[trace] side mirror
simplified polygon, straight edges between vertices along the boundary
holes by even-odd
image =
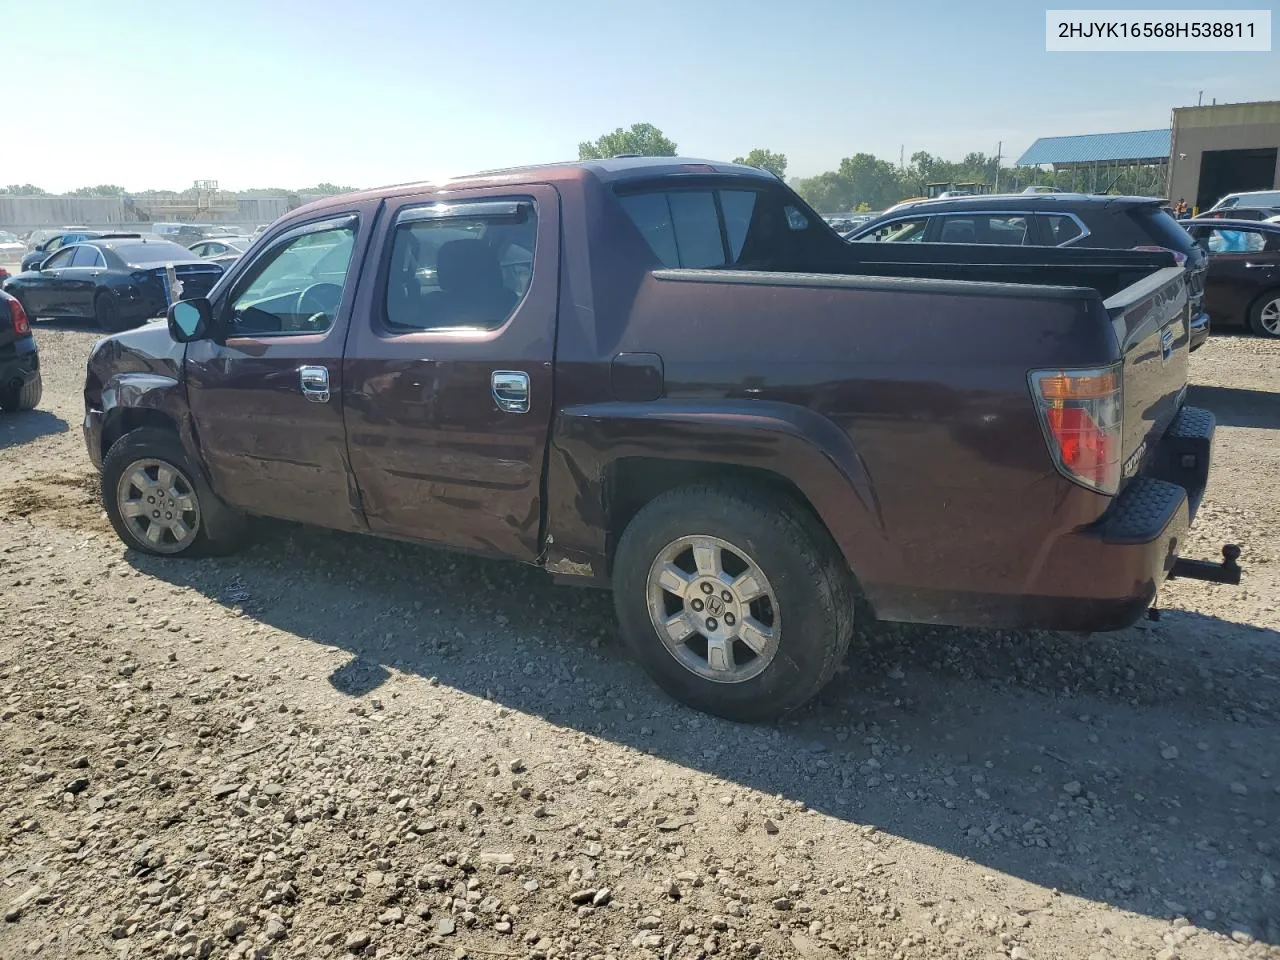
[[[185,343],[207,339],[211,333],[213,322],[212,306],[207,298],[195,298],[188,300],[181,300],[170,306],[167,312],[167,323],[171,338],[178,343]]]

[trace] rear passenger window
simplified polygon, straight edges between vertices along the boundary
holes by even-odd
[[[942,216],[938,240],[944,243],[956,243],[1002,245],[1023,245],[1031,243],[1028,217],[1020,215],[1008,215],[1002,214],[984,215],[975,214],[963,216]]]
[[[1263,252],[1266,245],[1266,237],[1259,231],[1214,228],[1209,234],[1207,242],[1207,248],[1210,253],[1250,253]]]
[[[680,261],[666,193],[642,193],[620,197],[621,205],[640,232],[663,267],[679,267]]]
[[[747,247],[753,224],[757,225],[758,245],[775,239],[776,233],[763,226],[758,214],[761,192],[753,190],[700,190],[693,189],[653,193],[639,193],[619,196],[619,202],[664,267],[713,268],[739,264]],[[793,231],[806,229],[808,224],[798,210],[787,208],[787,217],[793,214],[799,221],[787,223]]]
[[[652,194],[638,194],[620,198],[623,206],[663,265],[669,267],[704,268],[724,266],[727,261],[714,194],[712,190],[686,190]]]
[[[682,267],[705,268],[725,265],[726,259],[714,197],[710,191],[686,191],[667,194],[671,212],[677,250]]]
[[[102,256],[98,250],[93,246],[86,246],[75,247],[75,253],[70,265],[74,267],[98,267],[104,265]]]
[[[1041,221],[1045,228],[1049,244],[1054,245],[1062,245],[1083,235],[1083,231],[1075,219],[1069,216],[1059,215],[1047,215],[1041,217]]]
[[[413,209],[401,213],[394,234],[386,297],[386,325],[395,332],[461,329],[497,329],[511,316],[529,289],[532,279],[536,231],[536,213],[532,201],[481,201]]]
[[[741,254],[750,225],[758,194],[754,191],[744,191],[725,190],[719,191],[731,261],[736,262]]]

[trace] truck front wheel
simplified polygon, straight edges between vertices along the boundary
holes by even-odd
[[[244,531],[244,516],[221,502],[189,462],[178,436],[159,428],[143,427],[118,438],[104,458],[101,478],[103,505],[119,537],[129,546],[149,554],[168,556],[201,556],[229,552],[239,545]]]
[[[785,497],[764,489],[701,486],[678,489],[659,496],[638,512],[621,537],[615,557],[613,587],[622,634],[633,655],[660,686],[679,701],[700,710],[739,722],[771,719],[803,705],[829,681],[846,652],[852,631],[854,594],[852,578],[829,535],[810,514]]]

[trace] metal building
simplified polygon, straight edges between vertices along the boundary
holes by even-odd
[[[1172,140],[1168,195],[1174,202],[1183,197],[1198,210],[1208,209],[1225,194],[1239,191],[1280,189],[1280,100],[1174,108],[1172,112]]]
[[[1163,197],[1168,177],[1171,135],[1170,129],[1149,130],[1038,138],[1016,162],[1016,166],[1051,166],[1055,172],[1055,182],[1061,188],[1086,192],[1107,192],[1109,186],[1122,178],[1127,192]]]

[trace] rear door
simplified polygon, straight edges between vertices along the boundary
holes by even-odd
[[[188,344],[185,362],[188,399],[202,453],[217,492],[231,504],[261,514],[346,529],[364,529],[346,463],[342,403],[341,356],[355,292],[357,271],[369,236],[372,207],[322,218],[289,230],[263,249],[213,305],[216,322],[223,332],[222,343],[209,340]]]
[[[94,246],[83,244],[74,248],[74,255],[69,266],[62,270],[56,286],[59,299],[68,315],[79,317],[94,317],[94,295],[101,276],[106,266],[102,253]]]
[[[430,194],[395,200],[383,214],[389,229],[379,238],[377,282],[366,284],[344,363],[345,415],[350,456],[370,530],[525,560],[535,560],[539,549],[543,463],[553,409],[552,378],[559,263],[559,201],[554,187],[538,185],[469,191],[443,199]]]

